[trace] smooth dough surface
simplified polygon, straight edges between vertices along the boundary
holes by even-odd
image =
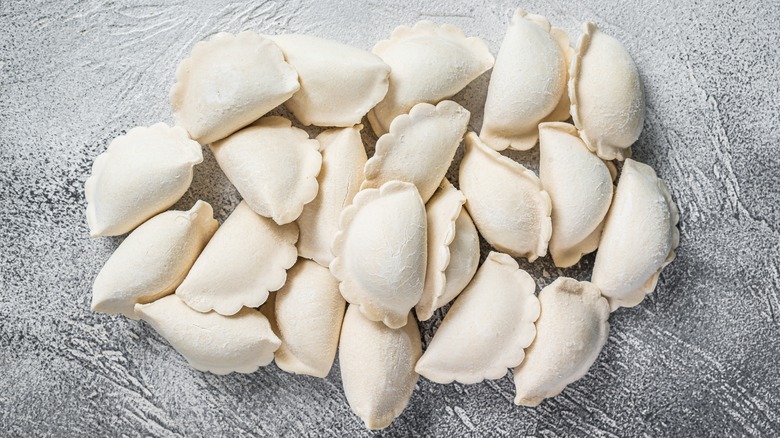
[[[245,201],[241,201],[208,243],[175,293],[190,307],[201,312],[215,311],[224,315],[232,315],[240,311],[242,307],[258,307],[266,301],[269,291],[276,291],[284,285],[286,278],[286,271],[295,264],[297,257],[296,243],[298,236],[297,226],[293,223],[280,226],[271,220],[254,213]]]
[[[414,307],[419,320],[429,320],[434,311],[454,299],[466,286],[475,274],[479,261],[479,242],[476,229],[468,213],[463,206],[466,200],[462,192],[454,188],[445,178],[440,187],[426,205],[428,244],[428,259],[423,294],[419,303]]]
[[[613,189],[612,177],[609,169],[603,161],[588,149],[578,135],[575,127],[571,124],[554,122],[539,124],[540,148],[540,179],[552,202],[552,234],[548,248],[557,267],[570,267],[577,263],[583,255],[596,250],[603,226],[603,222],[612,201]]]
[[[511,159],[500,154],[483,143],[475,133],[471,132],[466,135],[464,156],[460,164],[459,175],[460,189],[465,195],[467,199],[466,207],[481,235],[495,248],[516,257],[525,257],[531,262],[545,255],[552,230],[551,221],[551,200],[537,176],[531,171]]]
[[[427,103],[421,103],[414,106],[409,113],[396,117],[390,126],[390,131],[379,138],[376,144],[375,154],[367,162],[365,168],[365,179],[361,188],[376,188],[389,181],[396,180],[415,183],[424,203],[432,196],[444,177],[465,134],[470,116],[469,111],[452,101],[443,101],[435,106]]]
[[[536,325],[536,338],[526,352],[525,360],[514,371],[514,380],[516,388],[515,404],[531,407],[536,406],[546,398],[556,396],[569,384],[584,376],[597,357],[607,339],[609,330],[609,305],[593,284],[564,277],[560,277],[540,292],[541,313]]]
[[[364,189],[355,196],[353,203],[343,211],[340,220],[340,230],[333,241],[333,253],[335,257],[330,266],[331,271],[340,282],[340,290],[346,301],[356,306],[370,321],[383,321],[389,328],[400,328],[406,324],[409,310],[417,304],[423,292],[427,258],[427,228],[425,207],[414,185],[398,181],[390,181],[378,189]]]
[[[489,85],[484,110],[485,114],[480,137],[486,144],[497,150],[509,148],[517,150],[529,150],[535,145],[538,137],[537,125],[544,121],[562,121],[569,117],[569,102],[567,85],[569,62],[574,54],[564,30],[553,28],[544,16],[529,14],[518,8],[512,19],[496,59]]]
[[[282,289],[276,292],[274,318],[282,344],[275,354],[275,362],[284,371],[324,378],[328,373],[333,363],[337,349],[346,304],[338,289],[338,282],[332,275],[328,269],[310,260],[300,259],[289,272],[287,281]]]
[[[189,363],[195,369],[221,375],[233,372],[244,373],[252,373],[262,366],[268,365],[273,359],[273,353],[280,347],[280,341],[273,332],[269,322],[263,314],[253,308],[244,308],[233,316],[226,316],[213,312],[203,313],[193,310],[175,295],[170,295],[148,304],[139,304],[135,306],[136,313],[170,343]]]
[[[223,138],[251,123],[288,99],[299,89],[298,74],[284,59],[282,52],[273,41],[251,32],[243,32],[236,35],[222,32],[215,35],[208,40],[197,43],[193,48],[191,56],[180,63],[176,72],[176,82],[170,91],[170,99],[176,124],[185,128],[192,138],[204,145]]]
[[[256,213],[271,218],[280,225],[290,223],[299,217],[305,204],[310,202],[316,197],[318,190],[317,176],[321,170],[322,156],[319,152],[319,142],[315,139],[310,139],[305,131],[291,126],[291,122],[283,117],[268,116],[224,139],[211,144],[211,149],[220,167],[248,204]]]
[[[94,282],[91,306],[92,311],[112,314],[120,313],[132,319],[138,319],[134,310],[135,303],[147,303],[173,292],[182,281],[200,253],[218,227],[211,206],[203,201],[199,201],[188,211],[166,211],[152,218],[133,231],[117,248],[98,274]]]
[[[634,307],[655,289],[661,270],[675,259],[675,250],[679,243],[679,232],[677,228],[679,213],[664,181],[658,178],[655,171],[649,166],[627,158],[624,164],[612,205],[607,216],[593,269],[592,282],[601,289],[602,294],[609,300],[612,310],[622,307]]]
[[[405,325],[397,329],[391,329],[380,322],[367,320],[355,305],[350,305],[347,310],[342,327],[339,350],[339,361],[344,392],[352,411],[362,419],[368,429],[383,429],[402,413],[408,403],[419,376],[413,369],[422,353],[420,333],[414,316],[410,314]]]
[[[190,139],[186,131],[180,127],[169,127],[162,122],[148,127],[136,127],[111,142],[106,151],[98,156],[93,163],[92,173],[85,183],[85,195],[87,203],[86,214],[91,237],[120,235],[132,230],[151,217],[173,205],[188,189],[192,181],[194,165],[201,163],[203,158],[200,144]]]
[[[623,160],[631,156],[631,146],[639,137],[644,124],[645,112],[645,101],[637,68],[626,48],[616,39],[604,33],[593,23],[585,23],[570,69],[569,94],[571,101],[570,111],[575,125],[587,147],[606,160]]]
[[[360,132],[363,128],[361,124],[352,127],[326,130],[316,137],[320,145],[323,160],[321,170],[317,178],[319,187],[317,195],[313,201],[305,205],[301,214],[297,220],[300,230],[300,238],[298,244],[299,256],[313,260],[325,267],[329,266],[333,258],[331,246],[334,237],[338,231],[339,217],[344,208],[350,204],[364,179],[364,168],[367,158]]]
[[[380,136],[388,131],[391,123],[397,116],[407,113],[415,105],[422,102],[435,104],[458,93],[472,81],[492,67],[495,61],[487,46],[481,39],[474,37],[467,38],[461,30],[451,25],[437,25],[430,21],[425,20],[417,23],[412,27],[400,26],[393,31],[390,39],[381,41],[375,45],[372,51],[381,58],[391,67],[390,83],[386,97],[367,114],[375,135]]]
[[[389,86],[390,67],[374,54],[339,42],[311,36],[294,34],[267,36],[279,45],[286,59],[297,71],[301,88],[284,104],[303,125],[348,127],[358,124],[370,109],[383,99]]]
[[[466,384],[478,383],[486,379],[498,379],[506,375],[508,369],[519,365],[524,357],[524,349],[533,342],[536,331],[534,323],[539,316],[540,306],[535,294],[536,284],[527,272],[520,269],[516,261],[506,254],[491,252],[475,276],[473,280],[453,304],[415,368],[416,372],[432,381],[444,384],[456,381]]]

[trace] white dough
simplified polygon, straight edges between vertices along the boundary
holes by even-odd
[[[350,305],[347,310],[342,328],[339,350],[339,359],[344,392],[352,411],[362,419],[368,429],[384,429],[406,408],[419,376],[413,369],[422,353],[420,334],[414,316],[410,314],[405,325],[397,329],[391,329],[380,322],[374,322],[366,319],[356,306]]]
[[[242,200],[215,234],[196,261],[176,293],[189,307],[201,312],[215,311],[223,315],[232,315],[240,311],[242,307],[258,307],[266,301],[269,291],[276,291],[285,284],[287,270],[295,264],[297,257],[296,243],[298,236],[297,226],[293,223],[280,226],[270,219],[258,215]]]
[[[280,225],[290,223],[299,217],[304,206],[316,197],[318,190],[317,176],[321,170],[322,161],[318,140],[310,139],[305,131],[292,127],[289,120],[276,116],[270,116],[259,120],[254,124],[235,133],[224,139],[211,144],[211,149],[220,167],[252,209],[260,215],[271,218]]]
[[[213,36],[207,41],[201,41],[194,46],[190,57],[180,63],[176,72],[176,81],[169,94],[176,124],[185,128],[192,138],[204,145],[223,138],[251,123],[288,99],[299,89],[298,76],[295,70],[285,62],[282,52],[275,43],[252,32],[244,32],[234,35],[222,32]]]
[[[480,137],[486,144],[497,150],[503,150],[507,147],[518,150],[529,150],[535,145],[538,137],[537,125],[543,121],[562,121],[569,117],[569,102],[567,89],[568,67],[574,52],[564,31],[558,28],[553,28],[544,16],[529,14],[518,8],[513,16],[497,57],[491,77],[484,109],[485,114]]]
[[[133,231],[117,248],[98,274],[94,282],[91,307],[92,311],[106,313],[120,313],[132,319],[138,319],[134,311],[135,303],[147,303],[173,292],[182,281],[204,247],[218,227],[217,221],[213,219],[213,210],[207,202],[199,201],[188,211],[167,211],[152,218]]]
[[[377,142],[374,156],[367,161],[365,168],[365,179],[361,188],[376,188],[389,181],[396,180],[408,182],[415,184],[424,203],[432,196],[444,177],[467,128],[470,113],[453,101],[442,101],[436,106],[425,103],[416,104],[408,114],[400,115],[393,120],[389,132],[381,136]]]
[[[540,179],[552,202],[552,236],[549,243],[549,249],[556,267],[569,267],[577,263],[582,255],[592,252],[597,248],[603,225],[603,221],[611,204],[613,191],[612,177],[608,166],[587,148],[578,135],[575,126],[565,123],[552,122],[539,124],[540,154]]]
[[[393,31],[390,39],[381,41],[374,46],[373,52],[380,57],[391,67],[390,84],[386,97],[367,114],[372,127],[377,137],[389,131],[391,122],[398,116],[409,112],[414,105],[422,102],[435,104],[456,94],[472,81],[492,67],[495,61],[487,46],[481,39],[474,37],[466,38],[461,30],[451,25],[439,25],[427,20],[416,23],[414,27],[400,26]]]
[[[570,69],[569,94],[571,101],[571,113],[574,123],[587,147],[606,160],[623,160],[631,156],[630,146],[639,138],[645,118],[645,101],[636,65],[622,43],[610,36],[605,34],[593,23],[585,23]]]
[[[530,262],[545,255],[552,230],[551,221],[551,203],[550,198],[536,175],[518,163],[500,154],[483,143],[475,133],[471,132],[466,135],[465,154],[460,165],[459,175],[460,189],[467,198],[466,206],[480,234],[495,248],[516,257],[526,257]]]
[[[612,205],[607,216],[593,270],[592,281],[608,299],[612,310],[622,307],[634,307],[655,289],[661,270],[675,258],[675,250],[679,243],[679,232],[677,228],[679,213],[664,181],[658,178],[650,166],[627,159],[624,164]]]
[[[558,395],[566,386],[584,376],[597,357],[607,339],[609,330],[609,305],[593,284],[564,277],[560,277],[540,292],[541,313],[536,325],[536,338],[527,350],[525,359],[514,371],[514,380],[516,388],[515,404],[532,407],[537,406],[544,399]]]
[[[120,235],[132,230],[151,217],[173,205],[189,189],[193,176],[193,166],[203,161],[201,146],[190,138],[182,127],[169,127],[162,122],[148,127],[136,127],[111,142],[106,151],[98,156],[93,163],[92,173],[85,183],[86,213],[91,237]]]
[[[148,304],[139,304],[134,307],[139,317],[148,323],[180,353],[197,370],[222,375],[233,372],[244,373],[252,373],[262,366],[268,365],[273,359],[273,353],[280,347],[280,341],[271,329],[269,322],[264,315],[255,309],[245,308],[232,316],[224,316],[215,312],[201,313],[190,308],[174,294]]]
[[[332,260],[331,243],[338,230],[339,217],[343,209],[351,203],[364,178],[364,168],[367,158],[360,132],[364,126],[358,125],[347,128],[326,130],[317,136],[320,146],[323,160],[321,170],[317,178],[319,190],[315,199],[306,205],[297,221],[300,229],[300,238],[298,244],[299,256],[311,259],[327,268]]]
[[[423,321],[430,319],[434,311],[454,299],[466,286],[471,280],[477,269],[480,253],[477,231],[468,213],[463,206],[466,200],[463,194],[444,179],[440,187],[426,205],[426,212],[428,228],[428,260],[423,295],[415,308],[418,319]]]
[[[377,56],[369,52],[331,40],[304,35],[288,34],[267,37],[279,45],[286,59],[298,73],[301,88],[284,104],[303,125],[349,127],[358,124],[370,109],[383,99],[389,86],[390,67]]]
[[[337,349],[346,304],[340,293],[337,281],[327,268],[309,260],[299,259],[298,263],[289,271],[287,281],[283,288],[276,292],[274,318],[282,344],[275,354],[276,364],[284,371],[324,378],[328,373],[333,363]]]
[[[506,254],[491,252],[477,273],[473,280],[453,304],[415,368],[416,372],[434,382],[445,384],[454,380],[466,384],[478,383],[485,379],[498,379],[506,375],[508,369],[519,365],[524,357],[524,349],[533,342],[536,331],[534,324],[540,313],[539,302],[534,294],[536,287],[535,282],[526,271],[520,269],[516,261]]]
[[[343,211],[340,220],[340,230],[333,241],[333,253],[335,257],[330,266],[332,273],[340,282],[340,290],[346,301],[356,306],[370,321],[381,321],[391,328],[400,328],[406,324],[409,310],[417,304],[422,294],[426,270],[427,254],[427,228],[425,207],[414,185],[398,181],[390,181],[378,189],[364,189],[355,196],[353,203]]]

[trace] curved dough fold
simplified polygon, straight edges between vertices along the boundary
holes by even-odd
[[[132,319],[138,319],[134,311],[135,303],[148,303],[173,292],[185,277],[198,256],[218,227],[217,221],[213,219],[212,207],[204,201],[199,201],[188,211],[166,211],[150,219],[128,235],[115,251],[98,274],[94,282],[91,306],[92,311],[106,313],[120,313]]]
[[[240,311],[242,307],[258,307],[265,302],[270,291],[276,291],[285,284],[287,270],[295,264],[297,257],[296,243],[298,236],[297,226],[293,223],[280,226],[271,220],[254,213],[245,201],[241,201],[208,243],[175,293],[190,307],[201,312],[215,311],[223,315],[232,315]]]
[[[540,314],[540,306],[535,294],[536,284],[527,272],[520,269],[516,261],[506,254],[491,252],[471,282],[450,309],[415,368],[417,373],[435,382],[445,384],[454,380],[466,384],[478,383],[485,379],[498,379],[506,375],[508,369],[517,366],[523,361],[525,348],[533,342],[536,331],[534,324]]]
[[[592,282],[601,289],[602,294],[609,300],[612,310],[622,307],[634,307],[655,289],[661,270],[675,258],[675,250],[679,243],[679,232],[677,228],[679,213],[664,181],[658,178],[650,166],[627,159],[623,167],[612,205],[607,215],[593,269]]]
[[[515,404],[532,407],[537,406],[544,399],[557,395],[569,384],[584,376],[597,357],[607,339],[609,330],[609,305],[593,284],[564,277],[560,277],[540,292],[541,313],[536,325],[536,338],[526,352],[525,360],[514,371],[514,380],[516,388]]]
[[[85,183],[85,195],[87,202],[86,214],[91,237],[120,235],[132,230],[151,217],[163,211],[175,203],[187,190],[192,182],[194,165],[201,163],[203,159],[201,146],[190,138],[182,127],[169,127],[162,122],[148,127],[136,127],[111,142],[106,151],[98,156],[93,163],[92,173]]]
[[[331,271],[340,282],[340,290],[346,301],[356,306],[370,321],[383,321],[389,328],[400,328],[406,324],[409,310],[417,304],[423,292],[427,258],[427,228],[425,207],[414,185],[398,181],[390,181],[378,189],[364,189],[355,196],[353,203],[343,211],[340,220],[340,230],[333,241],[333,253],[335,257],[330,266]]]
[[[393,31],[390,39],[381,41],[375,45],[372,51],[391,67],[390,84],[386,97],[367,114],[375,135],[380,136],[389,130],[391,122],[398,116],[409,112],[414,105],[421,103],[435,104],[456,94],[464,88],[472,81],[492,67],[495,61],[487,46],[481,39],[474,37],[466,38],[461,30],[451,25],[439,25],[427,20],[416,23],[414,27],[400,26]]]
[[[176,124],[184,127],[192,138],[204,145],[223,138],[248,125],[287,100],[299,89],[298,74],[284,59],[282,52],[274,42],[252,32],[244,32],[234,35],[222,32],[215,35],[208,40],[197,43],[193,48],[191,56],[180,63],[176,72],[176,82],[170,91],[170,99]]]
[[[499,151],[504,149],[527,150],[534,146],[538,138],[537,124],[544,121],[562,121],[569,117],[569,102],[567,86],[569,63],[574,54],[568,38],[562,29],[552,27],[547,19],[539,15],[528,14],[519,8],[513,16],[497,57],[491,77],[484,109],[485,114],[480,137],[486,144]]]
[[[280,341],[273,332],[267,318],[255,309],[245,308],[232,316],[224,316],[214,312],[205,313],[197,312],[189,307],[174,294],[148,304],[139,304],[134,307],[139,317],[148,323],[180,353],[189,363],[195,369],[221,375],[233,372],[244,373],[252,373],[262,366],[268,365],[273,359],[273,353],[280,345]]]

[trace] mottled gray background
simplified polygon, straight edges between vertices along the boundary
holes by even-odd
[[[218,376],[196,372],[145,324],[89,312],[91,281],[122,238],[88,239],[83,188],[94,158],[118,135],[134,126],[172,120],[167,98],[177,62],[187,56],[194,43],[218,31],[302,32],[332,38],[369,49],[398,25],[425,19],[451,23],[485,39],[495,54],[516,3],[461,0],[407,3],[394,1],[186,2],[149,1],[25,2],[1,0],[0,15],[0,436],[133,436],[368,435],[342,395],[338,365],[325,380],[285,374],[273,365],[250,375]],[[440,385],[421,379],[406,411],[383,433],[389,436],[434,435],[778,436],[780,432],[780,230],[780,130],[779,125],[780,5],[777,1],[612,2],[605,0],[563,2],[524,1],[526,10],[545,15],[577,40],[580,22],[591,19],[624,42],[638,64],[646,92],[649,113],[634,157],[653,166],[669,185],[682,214],[678,259],[663,272],[657,291],[637,307],[612,314],[610,340],[588,375],[536,409],[514,407],[511,376],[475,385]],[[193,187],[175,207],[187,209],[198,197],[212,203],[220,221],[240,200],[207,151],[205,162],[197,167]],[[543,287],[561,274],[588,279],[592,255],[575,268],[560,271],[546,258],[532,265],[521,261]],[[472,129],[480,127],[488,73],[454,98],[473,111]],[[441,317],[432,322],[421,325],[427,341]],[[511,156],[526,163],[535,159],[533,152]],[[376,140],[369,133],[364,137],[370,149]]]

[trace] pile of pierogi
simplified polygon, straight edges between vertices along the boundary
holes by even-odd
[[[655,288],[661,269],[673,260],[679,239],[677,209],[666,186],[652,168],[629,158],[644,124],[645,103],[637,67],[622,43],[586,22],[575,49],[566,34],[543,17],[516,10],[495,59],[482,39],[467,36],[458,28],[426,21],[397,28],[370,52],[309,35],[218,34],[195,45],[190,56],[179,64],[170,97],[175,124],[130,128],[96,158],[86,185],[87,217],[91,237],[127,235],[96,277],[91,310],[145,320],[197,370],[218,374],[251,373],[273,361],[284,371],[324,378],[338,353],[343,388],[352,411],[371,429],[385,428],[404,410],[420,375],[434,382],[472,384],[513,373],[517,405],[535,406],[585,375],[608,338],[610,311],[639,304]],[[194,166],[203,161],[202,144],[209,147],[221,169],[243,198],[220,227],[209,204],[198,200],[189,211],[168,210],[190,188]],[[521,257],[533,262],[549,253],[556,267],[570,267],[598,248],[590,282],[561,276],[536,294],[536,282],[514,259]],[[450,98],[492,67],[480,132],[468,132],[471,113]],[[424,352],[417,324],[453,302]],[[499,152],[509,149],[524,151],[539,146],[539,175]],[[300,125],[327,128],[314,138],[285,118],[265,114],[282,104]],[[364,116],[378,138],[373,156],[368,159],[361,135]],[[456,188],[445,176],[461,143],[465,146]],[[495,249],[480,261],[480,236]]]

